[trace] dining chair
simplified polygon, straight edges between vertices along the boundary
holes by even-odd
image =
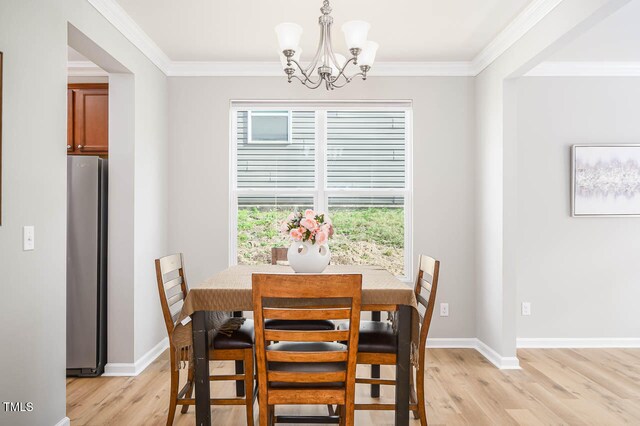
[[[335,324],[329,320],[290,320],[270,319],[265,322],[265,328],[272,329],[308,330],[335,330]],[[276,265],[280,262],[285,262],[288,258],[288,248],[284,247],[272,247],[271,252],[271,264]]]
[[[194,389],[194,367],[186,351],[176,351],[173,339],[173,333],[188,291],[187,283],[184,271],[183,255],[179,253],[163,257],[155,260],[157,282],[163,315],[169,339],[171,369],[171,382],[169,408],[167,418],[167,425],[173,424],[176,409],[178,405],[182,405],[181,413],[187,413],[189,405],[195,405],[195,399],[191,397]],[[247,319],[240,328],[229,335],[218,333],[211,343],[211,348],[209,352],[209,360],[228,361],[241,361],[244,365],[244,374],[228,375],[210,375],[210,381],[232,381],[243,380],[246,390],[246,396],[242,398],[211,398],[210,405],[245,405],[247,425],[253,425],[253,406],[258,388],[254,388],[254,328],[253,321]],[[179,362],[186,362],[188,366],[187,379],[185,384],[179,391],[179,375],[178,366]]]
[[[349,324],[358,324],[360,316],[362,274],[324,274],[320,275],[272,274],[254,274],[252,278],[254,315],[255,324],[259,411],[260,426],[265,426],[277,423],[337,423],[350,426],[354,424],[354,405],[355,379],[358,333],[358,327],[348,327],[342,330],[315,330],[265,329],[265,321],[269,319],[297,320],[314,319],[349,320]],[[275,405],[337,405],[341,407],[339,416],[276,416]],[[280,342],[275,344],[268,344],[274,341]],[[343,344],[335,341],[348,342]]]
[[[419,267],[414,289],[418,305],[418,312],[420,323],[420,329],[418,349],[418,359],[416,371],[416,388],[411,387],[410,394],[411,398],[410,408],[416,418],[420,419],[421,426],[427,426],[424,383],[425,371],[426,343],[435,304],[438,282],[440,262],[422,254],[419,259]],[[360,324],[357,363],[371,365],[396,365],[397,339],[391,323],[378,321],[362,321]],[[355,410],[395,410],[395,404],[371,403],[373,404],[355,404]],[[395,380],[372,378],[356,378],[356,383],[366,384],[395,385]],[[338,326],[338,330],[345,329],[350,325],[343,323]]]

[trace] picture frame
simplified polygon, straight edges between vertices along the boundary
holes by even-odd
[[[610,145],[573,145],[571,151],[571,217],[640,217],[640,144],[612,144]]]

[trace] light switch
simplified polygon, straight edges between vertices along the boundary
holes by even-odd
[[[33,226],[24,226],[23,229],[23,250],[25,251],[34,250],[35,246],[35,227]]]

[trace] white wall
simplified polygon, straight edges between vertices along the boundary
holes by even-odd
[[[517,298],[517,237],[518,233],[517,216],[517,154],[515,132],[513,126],[515,102],[514,90],[515,78],[521,76],[553,52],[630,0],[564,0],[481,73],[476,78],[477,197],[478,203],[476,220],[477,240],[477,273],[478,277],[476,311],[477,337],[495,351],[503,364],[513,366],[517,365],[516,352]]]
[[[4,52],[4,65],[2,183],[2,225],[0,229],[0,285],[4,296],[0,300],[0,309],[4,323],[0,330],[3,349],[0,353],[0,401],[33,401],[35,411],[25,414],[0,412],[0,424],[23,425],[54,425],[65,416],[66,194],[66,136],[67,22],[71,23],[135,74],[135,183],[130,218],[136,225],[133,269],[123,280],[135,296],[135,341],[129,341],[129,350],[118,362],[134,362],[134,353],[143,353],[163,337],[163,326],[156,294],[152,259],[167,251],[167,194],[163,191],[167,184],[167,97],[166,77],[84,0],[71,0],[54,2],[31,0],[3,0],[0,4],[0,50]],[[35,251],[23,252],[21,242],[22,225],[35,225]],[[119,312],[132,317],[128,327],[133,325],[134,312]]]
[[[346,88],[332,92],[321,90],[312,91],[297,84],[287,84],[284,77],[244,78],[221,78],[169,78],[170,128],[170,249],[185,252],[188,279],[192,285],[228,266],[229,205],[229,102],[237,99],[413,99],[414,115],[414,259],[420,253],[426,253],[442,259],[441,276],[438,299],[450,303],[450,318],[434,317],[432,337],[474,337],[474,241],[473,210],[474,200],[473,169],[474,91],[472,78],[370,78],[368,82],[356,81]]]
[[[523,78],[518,83],[518,218],[519,224],[518,301],[532,302],[532,316],[518,317],[518,338],[640,338],[640,324],[637,304],[640,299],[640,218],[571,218],[570,211],[571,144],[640,143],[640,78]]]

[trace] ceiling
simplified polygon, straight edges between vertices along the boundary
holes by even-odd
[[[571,42],[548,59],[549,62],[635,62],[640,61],[640,1],[632,1]]]
[[[273,27],[282,22],[295,22],[304,27],[301,44],[303,59],[314,52],[318,41],[317,19],[322,0],[116,0],[120,5],[172,61],[277,61],[277,42]],[[470,61],[529,4],[531,0],[399,0],[388,2],[357,0],[332,0],[333,16],[335,20],[334,40],[336,51],[346,52],[340,27],[346,20],[359,19],[370,22],[372,27],[368,37],[380,44],[377,61]]]
[[[89,61],[86,57],[81,54],[74,49],[70,47],[68,47],[68,61],[76,62],[79,61],[84,62]]]

